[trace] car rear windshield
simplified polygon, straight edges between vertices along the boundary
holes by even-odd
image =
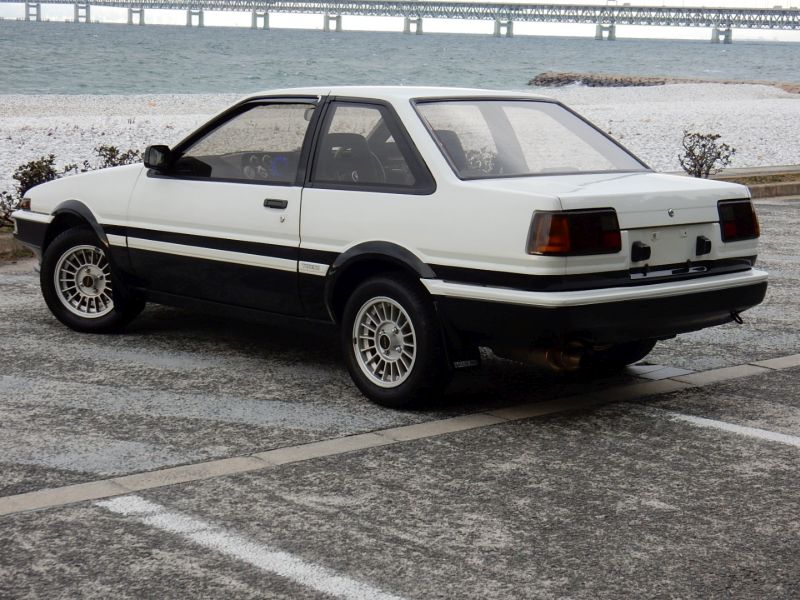
[[[645,171],[647,167],[616,143],[578,116],[559,104],[546,101],[502,99],[416,101],[417,110],[460,179],[481,179],[556,174]]]

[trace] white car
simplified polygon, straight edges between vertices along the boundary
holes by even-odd
[[[478,364],[478,346],[491,347],[497,355],[553,366],[557,369],[618,368],[642,359],[658,340],[734,320],[765,297],[767,274],[754,268],[759,227],[747,188],[739,185],[655,173],[622,146],[559,102],[528,94],[480,90],[398,87],[280,89],[255,95],[232,106],[174,147],[149,146],[143,163],[64,178],[31,189],[15,218],[18,238],[40,253],[42,295],[56,318],[77,331],[96,332],[117,329],[135,317],[147,302],[233,310],[247,316],[272,313],[338,324],[347,365],[355,384],[373,401],[392,407],[417,406],[442,393],[454,369]]]

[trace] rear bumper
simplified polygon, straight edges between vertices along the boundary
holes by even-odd
[[[767,272],[751,269],[743,272],[678,282],[621,288],[610,288],[572,292],[534,292],[450,283],[438,280],[421,280],[435,299],[438,310],[449,329],[472,341],[517,344],[544,344],[579,339],[601,344],[651,338],[664,338],[733,321],[733,315],[759,304],[765,296],[767,285]]]

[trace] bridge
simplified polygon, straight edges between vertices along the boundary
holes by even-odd
[[[800,11],[797,7],[764,9],[752,8],[726,8],[617,5],[613,0],[605,5],[555,4],[507,4],[483,2],[360,0],[321,1],[304,0],[48,0],[45,4],[74,5],[74,22],[91,22],[91,6],[114,7],[128,10],[128,23],[143,25],[147,9],[169,9],[186,11],[188,26],[204,26],[204,11],[235,11],[251,13],[253,28],[269,29],[269,14],[274,13],[317,14],[323,16],[324,31],[342,31],[342,16],[404,17],[404,32],[422,34],[424,19],[457,19],[494,21],[494,35],[512,37],[515,22],[595,24],[597,40],[615,40],[617,25],[700,27],[711,29],[711,42],[732,43],[732,29],[800,30]],[[42,21],[41,2],[27,1],[25,5],[25,20]],[[12,3],[16,0],[0,0],[0,3]]]

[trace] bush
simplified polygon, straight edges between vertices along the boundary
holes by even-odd
[[[130,149],[124,152],[120,152],[115,146],[106,145],[102,145],[95,148],[95,153],[100,157],[101,161],[95,168],[103,168],[121,166],[141,162],[142,158],[139,150]]]
[[[70,174],[111,167],[131,164],[141,161],[141,154],[139,150],[130,149],[124,152],[112,145],[102,145],[94,149],[95,154],[99,157],[99,161],[95,166],[85,159],[81,165],[75,164],[67,164],[60,170],[56,168],[56,158],[54,154],[47,155],[19,166],[12,176],[17,182],[14,193],[6,191],[0,192],[0,226],[12,225],[10,214],[18,208],[21,200],[29,189],[35,186]]]
[[[0,193],[0,227],[10,226],[13,224],[10,217],[11,213],[19,207],[19,198],[5,191]]]
[[[679,162],[684,171],[694,177],[706,178],[717,173],[730,164],[736,150],[727,144],[719,142],[720,134],[707,133],[703,134],[684,131],[682,143],[684,152],[679,155]]]

